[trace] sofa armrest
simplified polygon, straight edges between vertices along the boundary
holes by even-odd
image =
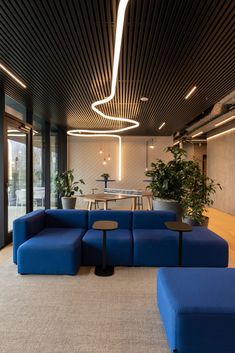
[[[13,221],[13,259],[14,263],[17,263],[17,251],[20,245],[42,230],[44,228],[45,222],[45,216],[44,218],[45,211],[43,210],[39,210],[32,212],[25,215]]]

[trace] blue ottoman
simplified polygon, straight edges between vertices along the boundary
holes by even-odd
[[[235,269],[211,268],[200,269],[198,268],[163,268],[158,271],[157,298],[159,308],[171,352],[180,353],[235,353]]]

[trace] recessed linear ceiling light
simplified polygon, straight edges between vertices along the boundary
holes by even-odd
[[[3,65],[0,63],[0,69],[1,69],[6,73],[12,78],[19,84],[24,88],[26,89],[26,85],[20,80],[12,73]]]
[[[230,121],[234,119],[235,119],[235,115],[234,115],[230,117],[214,125],[217,127],[222,125],[229,121]]]
[[[92,109],[101,116],[107,119],[126,123],[130,123],[131,125],[126,127],[113,130],[87,130],[81,129],[71,130],[67,131],[67,135],[80,136],[90,136],[88,137],[97,136],[111,136],[119,138],[119,158],[118,179],[121,180],[121,157],[122,153],[121,148],[122,148],[121,141],[121,137],[117,135],[111,135],[111,134],[120,132],[139,127],[139,122],[131,119],[109,116],[101,112],[97,107],[110,101],[114,98],[116,86],[121,47],[123,30],[125,15],[126,8],[129,0],[120,0],[118,9],[117,20],[116,33],[115,38],[114,57],[112,74],[111,91],[109,96],[99,101],[94,102],[91,106]]]
[[[214,135],[207,138],[207,140],[210,140],[220,136],[226,134],[230,132],[235,131],[235,128],[230,128],[232,129],[229,129],[220,133]]]
[[[145,102],[149,100],[149,98],[148,97],[144,97],[144,96],[139,99],[143,102]]]
[[[203,131],[201,131],[197,133],[193,135],[192,134],[192,138],[194,138],[203,134]]]
[[[186,100],[190,97],[197,88],[198,87],[194,86],[185,97]]]
[[[164,127],[166,123],[164,121],[159,127],[158,129],[160,130]]]

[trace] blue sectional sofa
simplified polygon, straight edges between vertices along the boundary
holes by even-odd
[[[180,353],[235,353],[235,341],[234,337],[235,319],[235,269],[213,268],[163,268],[158,271],[157,300],[160,312],[171,352]]]
[[[109,265],[118,266],[178,266],[178,233],[165,229],[165,221],[173,221],[177,218],[173,212],[159,211],[118,211],[114,210],[100,211],[64,210],[40,210],[28,214],[14,221],[13,230],[13,261],[18,264],[18,272],[24,274],[76,274],[80,265],[99,265],[101,261],[102,235],[100,231],[91,229],[95,220],[113,220],[118,222],[119,226],[117,230],[107,233],[107,261]],[[192,232],[183,234],[183,266],[226,267],[228,262],[228,245],[226,241],[204,227],[195,227]]]

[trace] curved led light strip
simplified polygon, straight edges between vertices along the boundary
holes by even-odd
[[[120,132],[139,127],[139,122],[131,119],[125,118],[115,117],[107,115],[100,111],[97,107],[106,103],[110,101],[114,98],[115,94],[117,79],[118,70],[120,55],[121,46],[122,40],[123,30],[125,15],[126,8],[129,0],[120,0],[119,6],[118,8],[117,23],[115,41],[114,58],[112,74],[111,91],[109,96],[101,100],[93,102],[91,106],[93,110],[98,114],[106,119],[111,120],[119,121],[129,123],[132,125],[130,126],[113,130],[86,130],[82,129],[70,130],[69,129],[68,134],[73,133],[73,135],[78,134],[87,133],[107,134]]]
[[[112,74],[111,91],[109,96],[101,100],[92,103],[91,108],[98,114],[104,118],[110,120],[119,121],[132,124],[126,127],[113,130],[87,130],[81,129],[71,130],[67,131],[68,135],[79,136],[79,137],[84,136],[99,136],[108,137],[112,136],[118,138],[119,138],[119,174],[118,179],[121,180],[121,140],[120,136],[110,134],[121,132],[135,128],[139,127],[139,122],[131,119],[109,116],[100,111],[97,107],[106,103],[110,101],[114,98],[115,94],[117,79],[119,62],[123,31],[125,15],[126,8],[129,0],[120,0],[118,10],[117,19],[117,23],[115,41],[114,58]]]

